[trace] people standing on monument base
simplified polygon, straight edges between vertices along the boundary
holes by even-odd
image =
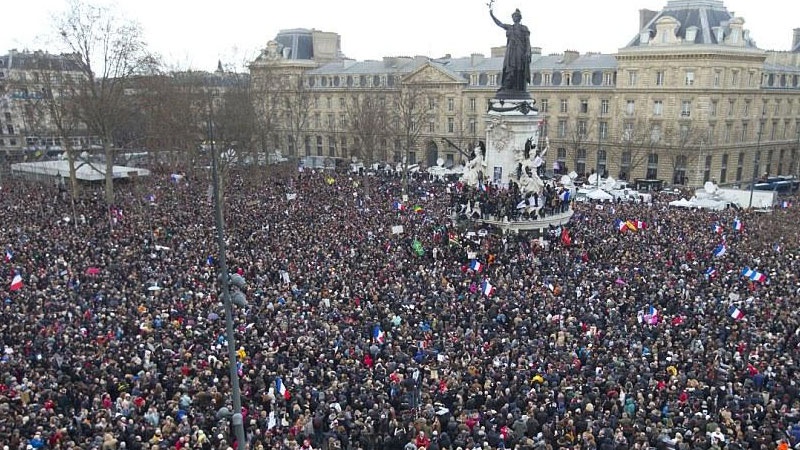
[[[568,229],[569,246],[554,232],[540,240],[524,234],[500,234],[450,222],[448,185],[410,180],[405,203],[400,178],[291,173],[269,182],[233,170],[226,184],[225,209],[230,268],[247,279],[248,307],[235,309],[235,335],[248,449],[401,449],[405,448],[480,449],[777,448],[781,439],[794,448],[800,439],[798,275],[800,271],[799,209],[790,207],[768,214],[672,210],[657,194],[652,205],[620,204],[600,209],[578,203]],[[178,183],[159,173],[118,188],[117,221],[110,221],[102,193],[87,185],[73,208],[53,187],[4,179],[0,204],[7,284],[19,273],[23,286],[0,285],[0,445],[11,449],[225,449],[234,446],[229,422],[216,416],[221,407],[231,408],[225,328],[217,281],[216,244],[207,179],[189,174]],[[617,220],[630,221],[636,229],[619,230]],[[742,277],[745,266],[764,276]],[[275,389],[278,377],[287,391]]]

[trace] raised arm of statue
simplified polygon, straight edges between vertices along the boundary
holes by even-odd
[[[500,27],[504,29],[508,29],[510,25],[506,24],[505,24],[496,18],[493,13],[492,9],[490,9],[490,15],[494,22]]]

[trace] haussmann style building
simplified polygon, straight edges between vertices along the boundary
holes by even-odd
[[[534,47],[529,90],[545,120],[541,135],[549,137],[548,166],[558,173],[574,171],[583,176],[594,172],[644,184],[699,186],[708,180],[724,185],[748,185],[755,175],[797,175],[800,139],[800,29],[795,29],[789,51],[767,51],[758,47],[743,18],[733,15],[720,0],[670,0],[661,11],[640,10],[640,21],[632,31],[632,39],[614,55],[572,52],[546,56]],[[270,116],[268,143],[288,156],[315,155],[376,161],[418,163],[423,166],[460,164],[468,150],[485,137],[485,106],[498,88],[505,48],[493,48],[490,55],[474,54],[467,57],[387,57],[380,61],[355,61],[343,55],[338,34],[305,29],[283,30],[249,67],[258,110]],[[416,113],[398,113],[404,106],[405,91],[421,92],[425,99],[414,104]]]

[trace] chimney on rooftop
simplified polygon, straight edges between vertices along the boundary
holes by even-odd
[[[564,56],[563,58],[564,64],[569,64],[573,62],[578,59],[579,55],[579,52],[574,50],[567,50],[564,52]]]
[[[791,49],[796,49],[800,50],[799,45],[800,47],[800,28],[795,28],[793,31],[793,39]]]

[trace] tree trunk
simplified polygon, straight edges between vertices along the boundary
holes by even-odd
[[[107,206],[113,205],[114,201],[113,165],[114,165],[113,151],[110,138],[106,137],[104,140],[103,145],[105,157],[105,197]]]

